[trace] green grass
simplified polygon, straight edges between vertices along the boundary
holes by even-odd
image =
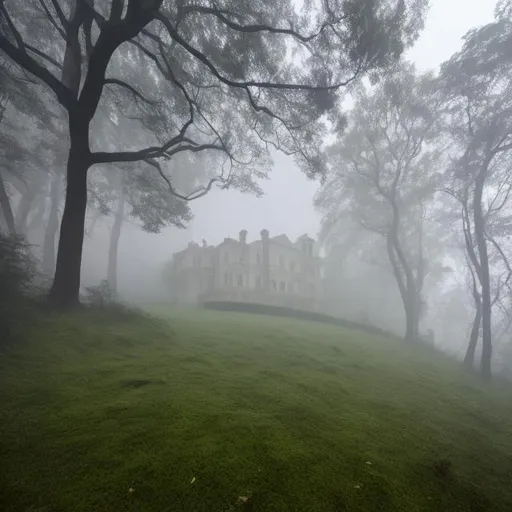
[[[355,511],[510,512],[512,508],[512,431],[511,388],[501,384],[486,385],[461,370],[457,364],[425,348],[410,348],[402,343],[326,325],[279,318],[200,311],[167,311],[164,306],[153,309],[165,318],[159,322],[134,315],[128,318],[90,311],[49,315],[28,330],[27,341],[0,354],[0,510],[7,512],[184,511],[224,512],[242,510],[237,497],[250,495],[254,511],[350,512]]]

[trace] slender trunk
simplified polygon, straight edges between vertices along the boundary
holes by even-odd
[[[93,211],[92,218],[88,228],[86,230],[86,234],[88,237],[92,237],[98,220],[103,215],[100,210],[96,209],[94,210]]]
[[[29,214],[32,208],[33,203],[35,198],[35,189],[39,187],[36,183],[22,195],[18,203],[17,211],[16,216],[16,231],[21,234],[26,234],[27,230],[27,222]]]
[[[388,256],[390,260],[400,293],[404,308],[406,324],[404,339],[408,342],[413,343],[418,340],[419,328],[419,309],[417,305],[419,301],[413,275],[403,253],[395,230],[387,236],[387,246]]]
[[[42,197],[43,193],[40,196],[36,198],[34,205],[34,212],[27,224],[26,229],[27,234],[38,231],[43,228],[46,211],[46,205],[47,201],[46,194]]]
[[[87,132],[89,123],[83,122],[79,118],[75,121],[77,126],[73,127],[73,121],[70,120],[71,145],[67,167],[67,183],[64,210],[61,223],[60,236],[57,257],[55,274],[49,297],[55,303],[62,306],[74,306],[79,304],[80,278],[87,200],[87,171],[90,166]]]
[[[108,261],[107,280],[111,289],[117,294],[117,271],[118,245],[122,226],[124,219],[124,201],[125,201],[123,188],[121,186],[114,222],[110,236],[110,240]]]
[[[5,222],[7,226],[8,232],[12,235],[16,234],[16,231],[14,219],[9,197],[6,190],[2,175],[0,174],[0,204]]]
[[[407,297],[406,301],[408,305],[404,305],[406,317],[406,324],[405,341],[412,343],[418,341],[419,337],[419,318],[417,304],[418,301],[414,287],[410,288],[408,287]]]
[[[485,237],[485,222],[482,209],[482,196],[484,183],[487,172],[487,166],[484,165],[475,182],[474,200],[473,203],[475,236],[479,255],[480,265],[480,276],[482,307],[482,342],[481,373],[484,378],[490,379],[491,375],[492,341],[490,284],[489,267],[487,244]]]
[[[476,310],[471,331],[468,347],[463,362],[464,366],[470,369],[474,368],[474,360],[476,348],[478,341],[481,323],[482,315],[481,301],[476,304]]]
[[[52,178],[50,197],[51,204],[43,242],[43,273],[48,276],[53,275],[55,268],[55,240],[59,225],[59,220],[58,211],[61,199],[62,191],[61,189],[62,177],[57,174]]]

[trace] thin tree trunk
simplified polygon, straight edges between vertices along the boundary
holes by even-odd
[[[0,174],[0,207],[2,208],[3,216],[5,220],[7,226],[8,232],[12,235],[16,234],[16,231],[14,219],[9,197],[6,190],[2,175]]]
[[[58,212],[62,194],[61,183],[62,185],[62,177],[57,173],[53,178],[51,183],[50,202],[50,209],[44,237],[43,248],[43,271],[45,275],[49,276],[53,275],[55,268],[55,240],[59,225],[59,219]]]
[[[47,200],[46,196],[36,198],[34,208],[34,212],[27,224],[26,229],[27,234],[34,232],[36,232],[43,227],[46,213],[46,206]]]
[[[87,171],[90,165],[87,135],[82,132],[82,137],[74,135],[71,128],[71,147],[67,167],[67,182],[64,211],[62,217],[60,235],[54,280],[50,292],[49,299],[61,306],[74,306],[79,304],[80,278],[87,200]],[[84,125],[88,131],[88,122]],[[75,137],[81,141],[72,141]],[[83,130],[84,126],[80,126]]]
[[[412,273],[408,265],[400,245],[396,231],[397,227],[394,231],[387,236],[387,246],[388,256],[390,260],[400,293],[404,308],[406,324],[404,339],[408,342],[413,343],[418,340],[419,320],[418,309],[417,305],[418,301],[417,293]],[[405,274],[405,280],[402,273]]]
[[[110,237],[109,254],[108,261],[107,280],[111,289],[117,294],[117,272],[118,248],[119,240],[124,219],[124,204],[125,200],[123,187],[121,185],[117,207],[113,226],[111,232]]]
[[[33,203],[36,195],[35,191],[38,187],[38,184],[34,184],[22,195],[18,203],[17,211],[16,216],[16,231],[21,234],[27,234],[27,222],[29,214],[32,208]]]
[[[406,321],[406,325],[405,340],[411,343],[418,341],[419,337],[419,320],[418,309],[416,305],[418,301],[417,299],[416,292],[414,288],[408,289],[407,298],[407,306],[405,306]]]
[[[474,360],[476,348],[478,341],[481,323],[482,315],[482,310],[480,301],[479,300],[477,307],[474,318],[469,341],[468,347],[463,362],[464,366],[470,369],[474,368]]]
[[[491,379],[492,342],[491,311],[490,281],[487,245],[485,237],[485,222],[482,209],[482,196],[484,183],[487,171],[487,167],[485,163],[475,182],[475,186],[473,208],[475,235],[479,255],[480,265],[480,276],[482,307],[482,349],[481,364],[480,368],[482,376],[486,379]]]

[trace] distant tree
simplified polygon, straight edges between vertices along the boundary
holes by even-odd
[[[358,95],[350,117],[347,131],[341,140],[333,145],[328,152],[329,170],[326,181],[316,199],[316,204],[323,213],[325,229],[332,229],[338,220],[348,216],[365,229],[381,237],[385,244],[385,250],[402,299],[406,320],[405,339],[411,342],[419,340],[419,322],[425,307],[422,292],[427,274],[432,271],[432,253],[428,259],[425,253],[427,236],[432,237],[432,226],[428,232],[427,219],[430,201],[435,190],[436,176],[434,170],[442,150],[436,145],[436,100],[430,76],[416,77],[414,67],[402,63],[373,90],[362,89]]]
[[[478,317],[481,302],[482,345],[481,372],[485,378],[491,377],[492,341],[492,306],[498,299],[493,298],[493,257],[505,268],[498,273],[495,290],[500,290],[510,280],[507,259],[503,250],[503,237],[509,235],[512,222],[509,201],[511,189],[512,151],[512,55],[509,50],[512,39],[512,20],[505,16],[479,29],[470,31],[466,36],[463,48],[443,65],[440,78],[442,91],[447,101],[447,124],[450,137],[450,163],[447,168],[451,190],[461,204],[462,226],[466,243],[467,259],[471,272],[475,279],[474,295]],[[477,342],[471,337],[467,364],[472,364],[472,346]],[[506,2],[501,2],[500,13],[505,14]],[[480,319],[475,317],[475,329]]]
[[[163,178],[166,174],[158,159],[169,159],[179,152],[211,150],[225,152],[233,166],[255,161],[272,145],[297,155],[308,171],[313,173],[323,135],[321,125],[310,122],[321,118],[333,102],[332,92],[347,85],[362,74],[379,69],[398,57],[415,39],[423,23],[427,0],[358,0],[306,2],[298,13],[292,0],[253,1],[227,0],[221,2],[150,0],[112,0],[108,2],[85,0],[62,0],[23,2],[4,0],[0,3],[0,49],[16,63],[45,83],[68,113],[70,146],[67,168],[67,186],[55,275],[50,297],[59,304],[76,304],[79,299],[80,271],[87,198],[87,170],[95,164],[142,161],[152,166]],[[112,106],[118,107],[118,114],[138,118],[142,125],[154,132],[152,146],[105,151],[102,147],[91,148],[90,133],[97,127],[98,113]],[[213,177],[201,193],[206,193],[216,181],[226,185],[226,177]]]

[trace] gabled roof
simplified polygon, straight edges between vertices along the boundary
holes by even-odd
[[[308,234],[304,234],[298,238],[297,241],[304,241],[315,242],[315,240],[307,235]]]
[[[270,238],[270,241],[289,246],[293,246],[292,242],[289,239],[285,234],[281,234]]]
[[[216,247],[219,247],[226,244],[233,244],[238,245],[241,243],[237,240],[229,237],[227,237]]]

